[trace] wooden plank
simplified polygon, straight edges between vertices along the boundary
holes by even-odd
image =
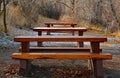
[[[37,46],[42,46],[42,42],[37,42]],[[38,36],[42,36],[42,31],[39,31],[38,34]]]
[[[48,41],[53,42],[103,42],[107,41],[107,38],[103,37],[98,37],[90,36],[92,37],[88,36],[90,37],[86,36],[18,36],[14,38],[14,41],[19,42],[37,42],[35,41],[41,42],[45,41],[48,42],[46,41],[50,42]]]
[[[84,43],[82,42],[78,42],[78,47],[84,47]],[[78,36],[83,36],[83,32],[78,31]]]
[[[87,31],[87,28],[83,27],[79,27],[69,28],[71,27],[67,28],[62,28],[64,27],[60,28],[58,28],[48,27],[50,28],[46,27],[34,27],[33,30],[36,31],[83,31],[83,32]]]
[[[19,75],[24,76],[30,76],[31,68],[31,61],[29,60],[20,60],[20,66],[19,71]],[[21,45],[21,52],[24,53],[29,52],[29,42],[22,42]]]
[[[71,22],[46,22],[43,24],[48,25],[77,25],[77,23]]]
[[[94,74],[95,78],[104,78],[104,74],[103,61],[101,60],[92,59],[93,65]],[[101,53],[99,51],[100,47],[100,43],[98,42],[92,42],[90,43],[91,45],[91,52],[94,53]]]
[[[102,54],[104,53],[97,54],[96,52],[96,54],[86,53],[13,53],[12,55],[12,59],[24,59],[28,60],[39,59],[105,59],[103,60],[108,59],[112,59],[112,55],[107,53]]]
[[[39,52],[44,53],[45,52],[50,53],[51,52],[64,53],[64,52],[68,53],[72,52],[70,53],[79,52],[90,52],[90,49],[89,48],[81,47],[83,48],[79,47],[80,48],[74,47],[30,47],[29,50],[29,52]],[[100,49],[100,52],[102,52],[102,49]],[[21,48],[19,50],[21,53]]]

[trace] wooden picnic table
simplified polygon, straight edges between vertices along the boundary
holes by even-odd
[[[56,25],[67,25],[72,27],[76,27],[74,26],[78,24],[74,22],[44,22],[45,26],[46,24],[47,26],[48,27]]]
[[[83,36],[83,32],[86,32],[87,30],[87,28],[83,27],[76,27],[72,28],[72,27],[67,28],[61,27],[63,28],[59,28],[49,27],[51,28],[45,27],[34,27],[33,30],[37,32],[38,32],[38,36],[41,36],[43,31],[51,32],[52,30],[52,32],[57,31],[75,31],[73,32],[77,31],[78,32],[78,36]],[[78,47],[83,47],[83,43],[81,41],[78,45]],[[43,43],[39,43],[38,41],[38,46],[41,46],[42,44]]]
[[[56,25],[61,25],[65,27],[68,26],[74,27],[78,24],[74,22],[44,22],[44,24],[48,27],[52,27]],[[48,36],[50,33],[51,32],[47,32]],[[74,31],[73,34],[74,36]]]
[[[30,73],[31,69],[31,65],[30,60],[37,59],[92,59],[93,66],[94,72],[94,74],[95,78],[104,78],[104,75],[103,64],[102,60],[107,59],[112,59],[112,56],[109,54],[105,54],[101,52],[100,47],[100,43],[102,42],[106,42],[107,40],[107,38],[102,37],[98,37],[90,36],[92,37],[84,36],[19,36],[14,38],[14,41],[19,42],[21,42],[21,53],[16,53],[12,55],[12,58],[15,59],[20,59],[20,72],[24,75],[26,75]],[[90,42],[90,46],[91,50],[89,51],[92,52],[87,54],[83,52],[82,54],[74,52],[72,53],[68,53],[63,51],[65,50],[63,49],[59,50],[61,51],[60,53],[41,53],[41,51],[40,49],[39,51],[40,53],[31,53],[29,47],[30,49],[30,42],[38,42],[36,41],[42,42],[46,41],[47,42],[57,42],[55,41],[60,42]],[[61,53],[62,52],[63,52],[65,53]],[[46,51],[48,51],[47,49]],[[68,50],[69,52],[69,49]]]

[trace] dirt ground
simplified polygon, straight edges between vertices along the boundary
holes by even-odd
[[[41,60],[36,60],[32,62],[33,66],[32,65],[33,69],[32,70],[31,77],[27,77],[30,78],[93,78],[93,72],[92,70],[88,70],[87,67],[87,60],[81,60],[83,61],[79,60],[52,60],[48,59],[48,60],[43,59]],[[18,72],[19,70],[19,61],[15,60],[12,60],[11,57],[12,53],[17,52],[18,52],[18,50],[19,44],[18,46],[7,48],[9,47],[4,47],[0,48],[0,78],[24,78],[26,77],[19,76]],[[113,56],[112,60],[105,60],[104,62],[104,66],[105,78],[120,78],[120,49],[119,44],[104,43],[103,45],[102,43],[102,46],[103,52],[107,53],[111,53]],[[48,46],[55,45],[57,44],[48,43],[46,44],[47,43],[43,44],[46,45],[48,44]],[[74,45],[77,43],[68,43],[68,45]],[[62,43],[61,42],[60,46],[64,47]],[[117,45],[113,47],[112,45]],[[87,42],[86,45],[87,47]],[[66,45],[67,47],[67,44]]]

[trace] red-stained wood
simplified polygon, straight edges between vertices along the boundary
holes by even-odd
[[[55,25],[61,25],[65,26],[65,25],[73,27],[76,27],[74,26],[78,24],[74,22],[45,22],[44,24],[48,26],[46,27],[53,27]],[[47,35],[50,35],[50,31],[49,32],[48,30]],[[74,35],[74,32],[71,33]]]
[[[14,38],[14,41],[19,42],[23,43],[22,44],[22,50],[21,52],[23,53],[13,53],[12,58],[15,59],[19,59],[23,61],[24,60],[42,59],[91,59],[93,64],[94,74],[95,72],[95,78],[104,78],[103,69],[103,65],[102,60],[107,59],[112,59],[112,55],[110,54],[105,54],[100,51],[101,50],[100,47],[100,43],[102,42],[106,42],[107,40],[108,39],[104,37],[100,37],[90,36],[92,37],[84,36],[19,36]],[[91,47],[90,51],[91,53],[86,54],[85,52],[82,54],[78,52],[76,53],[75,51],[70,53],[68,52],[67,54],[67,51],[69,51],[69,49],[49,49],[51,48],[46,49],[47,50],[46,51],[50,50],[54,52],[56,50],[57,52],[57,50],[60,52],[58,53],[51,53],[53,52],[49,53],[45,52],[46,53],[36,53],[31,50],[38,50],[39,48],[37,49],[33,48],[33,49],[29,47],[29,42],[45,42],[43,41],[48,42],[89,42],[91,43]],[[21,62],[20,66],[26,67],[22,69],[19,70],[23,70],[23,69],[28,72],[30,72],[30,71],[27,67],[26,69],[27,65],[29,68],[29,63],[25,62],[24,64],[23,62],[23,66]],[[27,52],[31,52],[32,53],[27,53]],[[45,50],[45,49],[41,49],[41,50]],[[73,50],[72,47],[71,50]],[[75,49],[76,51],[78,50],[76,49]],[[66,52],[65,51],[62,50],[66,50]],[[86,48],[85,50],[87,50]],[[63,53],[64,51],[65,53]]]
[[[68,27],[64,28],[66,27],[62,28],[64,27],[60,28],[56,27],[58,28],[52,27],[34,27],[33,30],[38,32],[39,31],[79,31],[83,32],[87,31],[87,28],[83,27],[77,27],[71,28],[73,27],[66,28]]]
[[[104,73],[103,62],[104,61],[100,60],[93,59],[92,62],[93,62],[93,66],[94,74],[95,78],[104,78]],[[102,53],[99,51],[100,47],[100,43],[98,42],[92,42],[90,43],[91,45],[91,52],[94,53]]]
[[[93,53],[95,54],[91,53],[13,53],[12,56],[13,59],[23,59],[27,60],[42,59],[84,59],[82,60],[89,59],[98,59],[96,60],[100,59],[99,60],[105,59],[103,60],[108,59],[112,59],[112,55],[107,53],[99,53],[101,54]]]
[[[42,46],[42,42],[37,42],[37,46]],[[39,31],[38,34],[38,36],[42,36],[42,31]]]
[[[31,66],[31,62],[28,60],[20,60],[20,66],[19,71],[19,75],[26,76],[30,76]],[[21,42],[21,51],[22,53],[26,53],[29,52],[29,42]]]
[[[14,38],[14,41],[19,42],[37,42],[35,41],[41,42],[45,42],[43,41],[50,42],[106,42],[107,40],[107,38],[103,37],[96,37],[90,36],[92,37],[88,36],[90,37],[86,36],[18,36]]]
[[[71,22],[46,22],[43,24],[48,25],[69,25],[74,26],[72,25],[77,25],[77,23]]]
[[[78,42],[78,47],[84,47],[84,43],[82,42]],[[78,36],[83,36],[83,32],[79,31],[78,32]]]
[[[29,50],[29,52],[35,52],[48,53],[56,52],[57,53],[66,53],[64,52],[69,53],[74,53],[78,52],[78,53],[82,52],[86,52],[84,53],[89,52],[89,54],[91,50],[89,48],[79,47],[80,48],[74,47],[30,47]],[[101,48],[99,52],[102,52],[102,50]],[[19,50],[21,53],[21,48]]]
[[[77,31],[78,32],[78,36],[83,36],[83,32],[86,32],[87,30],[87,28],[83,27],[77,27],[71,28],[73,27],[66,28],[65,27],[63,28],[64,27],[60,28],[56,27],[58,28],[48,27],[34,27],[33,30],[39,33],[38,34],[40,37],[42,35],[42,31],[53,32],[58,31],[56,32],[63,31],[68,31],[66,32],[70,31],[74,32]],[[83,42],[79,42],[78,45],[78,47],[83,47]],[[42,46],[42,43],[38,42],[38,46]],[[74,35],[74,33],[71,34]]]

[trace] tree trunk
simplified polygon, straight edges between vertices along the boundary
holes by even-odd
[[[117,13],[116,12],[113,0],[110,0],[111,8],[112,13],[113,11],[113,15],[116,21],[119,25],[120,27],[120,24]]]
[[[6,22],[6,5],[5,0],[3,0],[3,11],[4,9],[3,14],[3,18],[4,28],[4,32],[8,35],[7,25]]]
[[[99,0],[97,5],[96,16],[97,22],[100,23],[102,19],[101,15],[102,17],[102,4],[103,0]]]
[[[102,7],[103,1],[104,0],[98,0],[94,2],[93,3],[93,9],[95,16],[91,19],[91,23],[95,24],[99,24],[102,25],[102,13],[103,5]]]
[[[1,8],[2,0],[0,0],[0,10],[1,12]]]

